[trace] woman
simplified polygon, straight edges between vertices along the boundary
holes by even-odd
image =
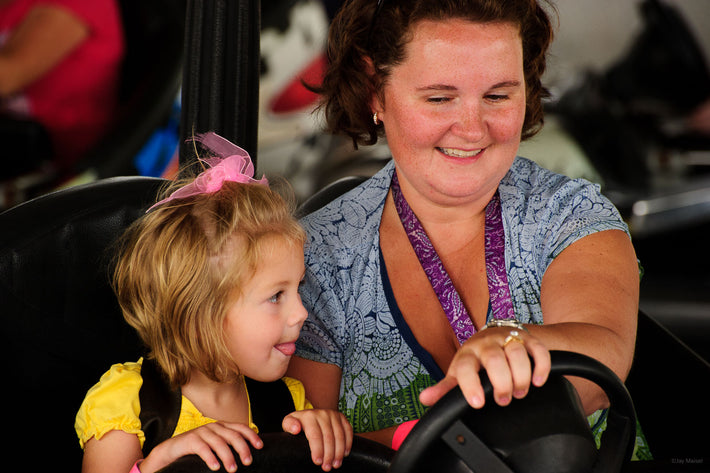
[[[492,382],[495,401],[502,406],[526,395],[531,383],[538,386],[545,382],[550,366],[548,349],[580,352],[598,359],[624,379],[632,362],[638,304],[639,271],[628,231],[613,205],[591,183],[554,174],[516,155],[520,141],[533,135],[542,125],[542,75],[553,30],[545,10],[534,0],[379,0],[347,1],[330,27],[329,66],[321,91],[329,130],[348,134],[357,144],[372,144],[384,133],[394,160],[363,185],[302,221],[310,237],[306,259],[307,274],[301,294],[309,315],[288,373],[302,380],[315,407],[340,407],[357,432],[388,444],[399,424],[416,418],[457,383],[473,408],[485,402],[477,371],[485,368]],[[588,415],[608,405],[605,394],[589,381],[573,380]]]

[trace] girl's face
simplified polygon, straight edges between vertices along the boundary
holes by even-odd
[[[392,68],[390,76],[384,87],[384,103],[375,100],[374,108],[384,125],[388,144],[396,163],[403,191],[412,205],[414,199],[424,199],[442,205],[457,205],[477,198],[487,202],[516,157],[524,120],[526,95],[524,78],[522,42],[516,26],[508,23],[478,23],[457,19],[438,22],[422,21],[413,27],[413,40],[406,46],[406,60]]]
[[[273,381],[283,376],[288,366],[289,361],[295,350],[295,342],[299,336],[300,330],[307,316],[307,312],[302,304],[298,289],[305,271],[303,249],[297,245],[289,245],[282,237],[273,237],[265,246],[265,250],[255,274],[244,286],[242,295],[230,308],[224,323],[224,330],[227,347],[243,375],[259,381]]]

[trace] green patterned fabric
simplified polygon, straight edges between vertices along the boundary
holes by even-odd
[[[636,437],[634,451],[631,460],[634,461],[645,461],[653,459],[640,423],[637,418],[636,427]],[[603,439],[603,434],[606,429],[607,423],[607,410],[599,410],[588,417],[589,423],[592,428],[592,432],[598,449],[599,448]]]
[[[353,426],[355,432],[363,432],[379,430],[411,420],[418,419],[424,414],[427,408],[418,402],[419,393],[427,387],[436,383],[429,375],[421,375],[416,377],[410,385],[388,396],[378,394],[371,398],[367,396],[359,396],[352,407],[347,406],[345,399],[341,398],[339,405],[339,410],[344,413]]]

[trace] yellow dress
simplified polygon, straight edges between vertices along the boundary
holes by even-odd
[[[137,435],[142,448],[145,438],[139,417],[140,413],[139,391],[142,384],[141,370],[142,358],[137,362],[130,362],[113,365],[88,392],[76,416],[75,427],[82,449],[88,440],[94,437],[100,439],[107,433],[113,430],[118,430]],[[188,398],[182,396],[181,410],[174,436],[212,422],[217,421],[201,414]],[[305,390],[300,381],[292,378],[284,377],[285,382],[292,396],[296,410],[312,409],[312,406],[305,397]],[[258,428],[252,421],[251,407],[249,413],[249,426],[258,433]]]

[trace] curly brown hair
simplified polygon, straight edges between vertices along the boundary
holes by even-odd
[[[327,132],[343,133],[352,138],[354,146],[375,144],[383,128],[372,121],[371,100],[372,94],[380,94],[392,68],[405,60],[405,47],[411,39],[412,26],[423,20],[443,21],[449,19],[462,19],[481,23],[504,22],[519,26],[523,49],[523,65],[526,84],[526,111],[521,137],[527,139],[537,133],[543,125],[543,110],[542,99],[550,95],[540,80],[546,68],[546,53],[553,38],[553,27],[547,12],[537,0],[381,0],[381,6],[377,0],[347,0],[330,25],[327,51],[329,64],[321,85],[314,88],[321,96],[319,109],[325,112]],[[551,2],[545,2],[553,9]]]

